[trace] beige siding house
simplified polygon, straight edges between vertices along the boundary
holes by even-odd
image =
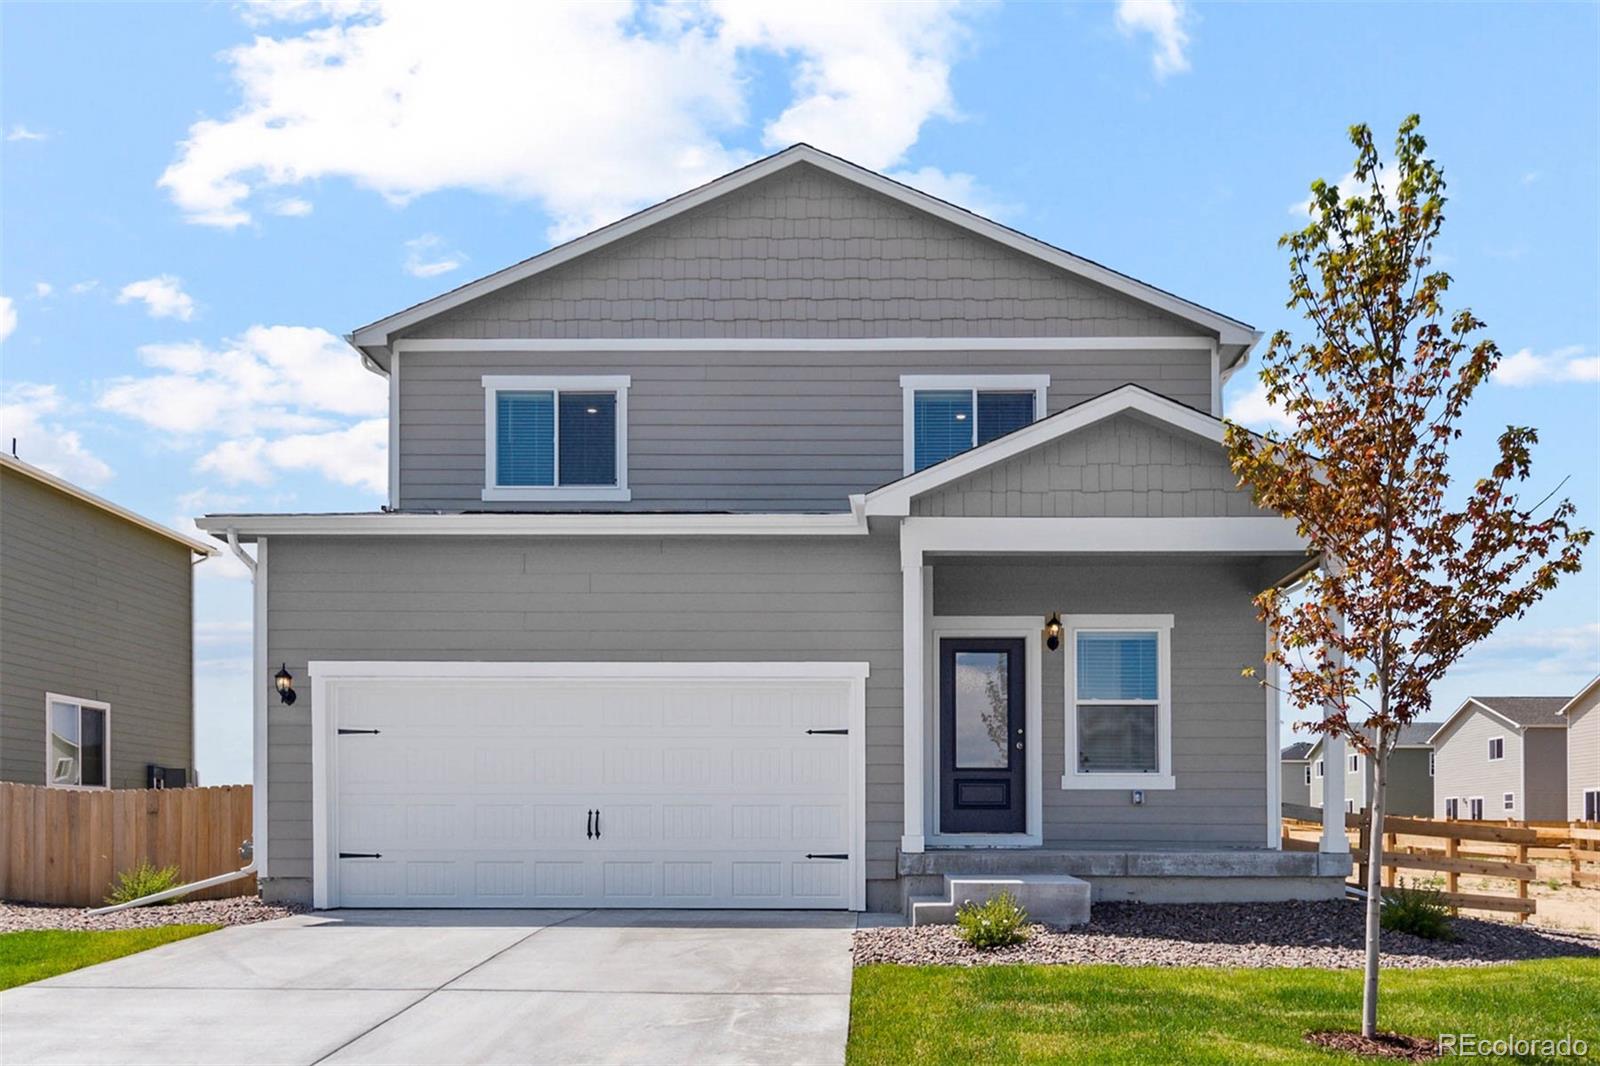
[[[909,909],[955,875],[1082,877],[1100,899],[1337,897],[1350,864],[1339,833],[1326,854],[1281,852],[1276,703],[1239,671],[1262,660],[1266,636],[1250,598],[1306,564],[1294,525],[1255,507],[1227,473],[1220,390],[1259,337],[1251,327],[801,144],[598,231],[355,331],[352,356],[388,380],[391,418],[390,506],[374,514],[205,516],[201,528],[237,543],[254,570],[258,680],[287,665],[296,702],[259,693],[256,711],[257,852],[268,894],[324,905],[741,906]]]
[[[1567,820],[1600,821],[1600,677],[1596,677],[1561,708],[1560,714],[1567,724]]]
[[[1413,722],[1404,727],[1389,760],[1389,781],[1386,802],[1386,810],[1393,815],[1431,816],[1433,809],[1433,750],[1429,739],[1439,726],[1439,722]],[[1364,811],[1369,804],[1373,786],[1371,761],[1366,755],[1346,749],[1341,764],[1344,780],[1345,808],[1347,812]],[[1322,807],[1326,774],[1336,772],[1336,768],[1326,765],[1325,743],[1319,738],[1305,755],[1310,772],[1310,806]]]
[[[174,784],[193,781],[192,563],[217,552],[10,455],[0,455],[0,780],[35,785],[90,788],[145,788],[155,775]]]
[[[1485,820],[1563,821],[1567,816],[1566,720],[1559,714],[1567,700],[1563,697],[1484,697],[1468,698],[1431,737],[1435,752],[1434,817]]]

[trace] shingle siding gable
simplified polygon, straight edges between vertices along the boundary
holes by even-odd
[[[1207,336],[1199,327],[808,165],[799,165],[659,224],[649,230],[436,316],[401,334],[413,338],[505,339],[732,337],[824,338],[994,336]]]

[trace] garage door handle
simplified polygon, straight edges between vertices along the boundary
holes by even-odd
[[[362,729],[340,728],[336,730],[338,735],[350,735],[363,734],[378,735],[381,731],[377,729]]]
[[[847,860],[849,857],[847,853],[807,853],[804,858],[809,859]]]
[[[849,730],[844,728],[832,728],[830,729],[810,729],[806,730],[806,735],[848,735]]]
[[[586,820],[586,837],[592,840],[595,835],[594,828],[594,821],[595,811],[588,810]]]
[[[595,839],[599,839],[601,835],[600,812],[597,808],[594,813],[594,833]]]
[[[381,858],[381,853],[364,853],[342,852],[338,852],[338,857],[342,859],[347,858],[370,858],[374,859]]]

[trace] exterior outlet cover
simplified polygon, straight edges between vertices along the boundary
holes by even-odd
[[[1144,790],[1140,789],[1132,790],[1131,797],[1133,805],[1141,807],[1144,803],[1145,795]]]

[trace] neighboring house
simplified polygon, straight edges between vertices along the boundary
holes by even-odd
[[[1304,806],[1311,806],[1311,782],[1312,770],[1308,755],[1313,746],[1311,742],[1301,741],[1284,748],[1280,754],[1280,802]]]
[[[1429,739],[1441,724],[1435,721],[1418,721],[1404,726],[1388,761],[1388,782],[1385,807],[1387,814],[1431,817],[1433,810],[1433,750]],[[1366,811],[1373,788],[1371,759],[1347,747],[1341,761],[1344,783],[1345,808],[1347,812]],[[1326,775],[1335,769],[1326,764],[1324,739],[1318,738],[1307,755],[1311,806],[1322,807]]]
[[[1564,697],[1482,697],[1469,697],[1431,737],[1435,752],[1434,816],[1470,820],[1564,821],[1567,817],[1567,721],[1560,712],[1568,700]]]
[[[79,788],[135,788],[193,782],[192,564],[217,550],[153,522],[10,455],[0,454],[0,781]]]
[[[353,332],[350,343],[390,387],[390,505],[374,514],[208,515],[201,528],[255,548],[257,851],[269,894],[328,905],[900,907],[928,882],[971,871],[1088,874],[1103,898],[1273,898],[1340,895],[1349,855],[1279,852],[1277,701],[1239,671],[1261,661],[1267,637],[1250,597],[1304,567],[1307,552],[1292,523],[1256,508],[1230,472],[1222,444],[1221,388],[1259,336],[1251,327],[805,146],[796,146],[593,233]],[[281,666],[298,700],[285,706],[270,689]]]
[[[1562,707],[1559,713],[1566,723],[1567,765],[1567,820],[1600,821],[1600,708],[1600,676],[1597,676]]]

